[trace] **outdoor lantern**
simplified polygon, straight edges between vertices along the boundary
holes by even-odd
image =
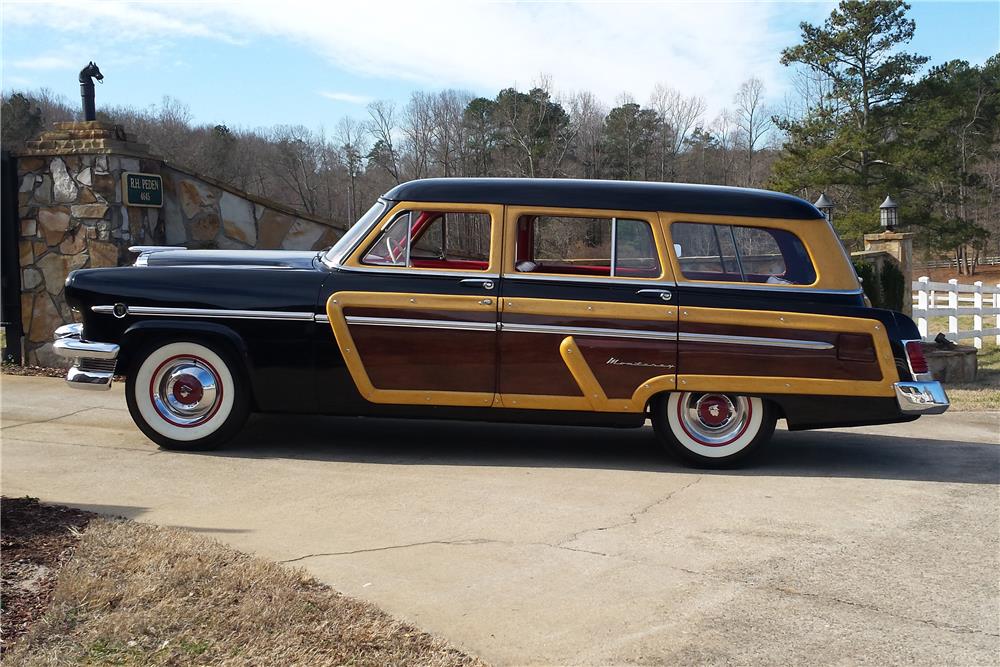
[[[898,206],[888,194],[886,198],[880,206],[880,219],[881,227],[888,231],[893,231],[898,223]]]
[[[834,204],[825,194],[825,192],[821,192],[821,194],[814,204],[815,207],[820,210],[828,222],[832,224],[832,219]]]

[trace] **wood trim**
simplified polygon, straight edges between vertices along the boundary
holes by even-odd
[[[679,366],[682,372],[678,377],[678,388],[683,390],[704,391],[861,396],[895,396],[893,385],[899,378],[888,337],[881,322],[870,319],[801,313],[694,307],[681,307],[679,317],[679,331],[684,332],[689,323],[725,325],[734,334],[739,335],[741,327],[757,327],[789,331],[788,338],[801,337],[803,331],[861,334],[869,336],[875,345],[875,354],[881,374],[881,380],[836,379],[775,376],[749,376],[684,374],[684,359],[681,353]]]
[[[675,306],[652,304],[632,304],[616,302],[587,301],[539,298],[509,297],[501,299],[500,313],[512,313],[528,315],[544,315],[562,317],[580,317],[588,319],[635,320],[657,321],[673,323],[676,317],[677,308]]]
[[[481,304],[481,297],[472,296],[358,292],[343,291],[332,294],[327,301],[326,310],[335,338],[350,374],[360,394],[367,400],[374,403],[389,404],[489,407],[495,404],[496,396],[495,392],[474,392],[380,389],[374,386],[365,367],[346,321],[344,309],[359,307],[386,308],[405,310],[480,311],[495,312],[495,302],[491,299],[491,305]]]

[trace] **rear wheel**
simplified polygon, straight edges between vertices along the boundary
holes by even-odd
[[[162,448],[180,450],[203,450],[213,448],[233,437],[245,423],[250,411],[250,401],[242,375],[242,368],[227,350],[204,343],[191,341],[162,341],[148,346],[138,356],[126,383],[127,404],[134,421],[143,433]]]
[[[658,396],[651,405],[651,416],[654,428],[661,445],[684,460],[700,467],[713,468],[730,467],[744,461],[759,451],[769,440],[774,430],[776,418],[773,406],[760,398],[733,394],[690,392],[674,392]]]

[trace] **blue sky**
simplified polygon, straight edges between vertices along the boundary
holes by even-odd
[[[644,102],[657,82],[706,98],[708,120],[728,105],[740,82],[754,75],[764,80],[770,101],[778,105],[789,88],[789,71],[778,63],[780,48],[797,42],[799,21],[823,22],[835,2],[430,3],[254,1],[234,2],[2,2],[2,90],[47,88],[78,105],[77,71],[91,58],[99,64],[107,79],[97,90],[97,106],[119,104],[148,107],[171,95],[189,106],[196,121],[242,127],[299,124],[331,131],[345,114],[365,119],[365,104],[372,99],[391,99],[404,104],[411,91],[456,88],[493,97],[502,86],[526,88],[542,74],[549,76],[557,93],[590,90],[610,106],[622,92]],[[931,57],[932,64],[959,57],[977,64],[1000,50],[1000,0],[977,2],[933,2],[916,0],[909,14],[918,24],[911,50]]]

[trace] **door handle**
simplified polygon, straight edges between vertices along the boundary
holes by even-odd
[[[640,289],[635,294],[649,298],[658,298],[664,301],[670,301],[672,298],[672,294],[669,290],[655,289]]]
[[[476,288],[480,288],[488,290],[492,290],[494,287],[494,281],[489,279],[461,279],[460,283],[463,287]]]

